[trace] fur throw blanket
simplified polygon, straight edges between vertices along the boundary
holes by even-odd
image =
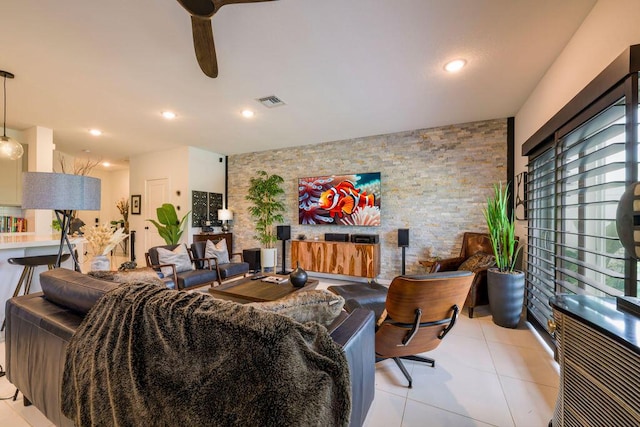
[[[62,412],[78,426],[249,426],[347,426],[350,418],[350,384],[348,363],[342,349],[331,339],[325,327],[313,322],[302,324],[282,315],[214,298],[205,294],[173,291],[153,284],[125,284],[102,297],[91,310],[70,341],[67,351],[62,388]]]

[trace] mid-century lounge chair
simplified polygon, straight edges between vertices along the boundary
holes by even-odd
[[[399,276],[394,278],[387,291],[381,286],[378,289],[379,294],[376,298],[372,293],[376,291],[368,284],[337,286],[328,289],[342,295],[357,292],[356,286],[364,289],[360,300],[356,297],[346,301],[345,307],[350,311],[356,308],[368,308],[374,311],[378,319],[375,340],[376,362],[390,358],[394,360],[412,387],[412,378],[400,359],[405,359],[422,362],[435,366],[435,360],[417,354],[435,349],[454,326],[474,278],[474,274],[468,271],[436,273],[419,276]],[[339,288],[347,288],[341,292]]]

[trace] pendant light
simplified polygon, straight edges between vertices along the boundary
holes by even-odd
[[[14,74],[0,70],[0,76],[2,76],[4,81],[3,89],[4,109],[3,131],[3,135],[0,139],[0,158],[7,158],[13,160],[21,158],[24,152],[22,145],[13,139],[6,136],[6,78],[14,79]]]

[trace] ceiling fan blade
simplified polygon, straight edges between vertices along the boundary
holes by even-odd
[[[221,7],[228,4],[252,3],[270,1],[275,1],[273,0],[211,0],[213,3],[216,11]]]
[[[177,0],[191,15],[199,16],[203,18],[207,17],[211,17],[215,12],[215,7],[212,0]]]
[[[199,65],[204,74],[212,78],[216,78],[218,74],[218,68],[215,47],[213,37],[211,17],[217,12],[219,8],[227,4],[253,3],[275,0],[177,0],[191,15],[193,39],[196,56]]]
[[[216,78],[218,74],[218,68],[215,47],[213,37],[212,24],[210,18],[202,18],[195,16],[191,16],[193,35],[193,39],[196,56],[199,65],[204,74],[212,78]]]

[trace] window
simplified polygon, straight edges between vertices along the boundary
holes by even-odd
[[[552,317],[548,299],[558,293],[586,294],[598,296],[638,295],[638,262],[627,257],[616,232],[616,213],[618,201],[628,185],[637,180],[640,149],[637,136],[638,110],[637,75],[633,75],[617,89],[606,95],[609,100],[605,105],[601,99],[598,108],[587,109],[555,131],[539,154],[530,157],[528,169],[527,196],[528,234],[526,282],[527,286],[527,307],[529,315],[543,326]]]

